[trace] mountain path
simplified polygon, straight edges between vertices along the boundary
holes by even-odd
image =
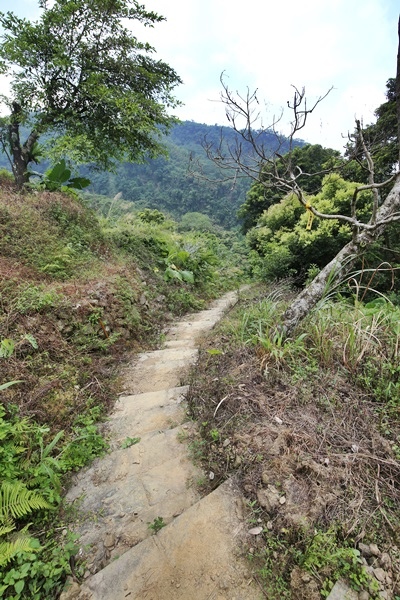
[[[245,559],[241,555],[241,543],[247,534],[242,497],[233,480],[228,480],[207,496],[200,498],[196,484],[205,474],[189,460],[187,438],[194,424],[186,420],[185,397],[189,387],[180,385],[186,371],[197,361],[200,339],[215,326],[226,310],[236,302],[238,293],[230,292],[212,304],[210,308],[187,316],[169,329],[163,349],[140,354],[125,371],[125,394],[119,398],[107,426],[111,442],[111,452],[77,474],[66,498],[77,512],[73,529],[79,536],[80,548],[87,558],[87,570],[82,584],[73,581],[60,598],[66,600],[260,600],[261,592],[254,582]],[[165,526],[156,533],[148,525],[158,523],[160,518]]]

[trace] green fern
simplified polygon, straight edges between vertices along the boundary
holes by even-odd
[[[51,507],[37,492],[28,490],[24,484],[18,481],[10,482],[5,481],[1,483],[0,492],[0,537],[9,534],[15,530],[16,526],[13,519],[20,518],[38,509]],[[21,552],[27,552],[39,549],[38,545],[35,546],[31,543],[35,540],[26,533],[29,525],[20,531],[12,535],[11,539],[6,539],[0,540],[0,566],[6,564],[17,554]]]
[[[11,561],[14,557],[16,555],[23,552],[31,552],[35,551],[40,548],[33,547],[32,542],[34,539],[24,532],[20,532],[13,540],[0,542],[0,566],[4,565]]]
[[[35,491],[28,490],[24,484],[18,481],[12,482],[13,483],[5,481],[1,484],[0,491],[0,523],[3,523],[10,516],[14,518],[20,518],[35,510],[46,508],[48,509],[52,507]]]

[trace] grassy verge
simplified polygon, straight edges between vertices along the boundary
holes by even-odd
[[[219,327],[202,351],[200,365],[192,375],[189,399],[191,416],[199,422],[199,432],[192,445],[210,477],[209,487],[214,487],[233,473],[239,478],[249,509],[249,529],[254,527],[257,533],[249,536],[248,553],[266,597],[271,599],[290,598],[297,600],[326,597],[337,579],[342,576],[357,590],[372,598],[397,598],[399,594],[400,529],[398,516],[400,475],[399,446],[400,435],[399,328],[400,309],[381,300],[365,304],[344,301],[328,302],[318,307],[298,329],[294,338],[285,340],[274,331],[291,297],[290,291],[283,286],[269,293],[264,288],[258,296],[244,299]]]

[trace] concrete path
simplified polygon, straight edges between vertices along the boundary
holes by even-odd
[[[246,564],[240,556],[240,541],[246,533],[241,496],[232,481],[226,482],[211,494],[201,500],[196,484],[204,474],[189,461],[186,437],[193,424],[187,422],[184,399],[188,388],[181,385],[185,373],[197,358],[199,341],[216,323],[237,298],[236,293],[229,293],[214,303],[210,309],[188,316],[173,326],[168,333],[163,350],[140,354],[125,374],[126,394],[119,399],[110,420],[111,452],[105,457],[94,462],[91,467],[80,472],[66,498],[77,508],[78,518],[75,529],[88,559],[88,568],[82,586],[75,583],[61,596],[62,600],[227,600],[259,600],[261,591],[254,585]],[[150,528],[160,517],[166,526],[156,533]]]

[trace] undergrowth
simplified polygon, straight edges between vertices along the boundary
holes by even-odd
[[[238,477],[249,505],[249,517],[262,531],[249,544],[249,554],[258,580],[268,598],[325,598],[341,576],[356,590],[367,590],[371,598],[378,598],[382,589],[358,547],[359,542],[376,544],[392,558],[391,593],[398,594],[400,532],[397,509],[400,498],[399,339],[400,309],[383,299],[366,303],[339,297],[322,302],[299,326],[292,338],[283,338],[278,327],[285,309],[293,296],[287,285],[280,285],[268,290],[250,292],[218,327],[201,352],[201,361],[190,378],[189,411],[199,424],[198,434],[190,441],[207,472],[214,474],[208,485],[211,489],[233,474]]]

